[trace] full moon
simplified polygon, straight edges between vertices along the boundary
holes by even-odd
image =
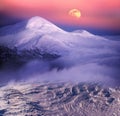
[[[69,11],[69,15],[74,17],[79,18],[81,17],[81,14],[79,10],[77,9],[73,9]]]

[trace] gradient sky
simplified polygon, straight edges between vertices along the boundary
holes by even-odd
[[[17,18],[18,19],[23,19],[28,18],[34,16],[40,16],[45,18],[57,24],[61,25],[65,25],[69,27],[71,26],[75,27],[81,27],[92,28],[102,30],[107,30],[111,32],[113,31],[116,32],[120,32],[120,0],[70,0],[68,1],[62,0],[20,0],[0,0],[0,14],[1,18],[0,25],[5,24],[6,24],[12,20],[10,20],[5,17],[13,17],[13,20]],[[79,18],[73,17],[68,14],[69,10],[74,9],[79,9],[81,13],[81,17]]]

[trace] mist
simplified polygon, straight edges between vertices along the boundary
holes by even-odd
[[[120,80],[120,70],[119,72],[120,66],[120,55],[119,53],[120,49],[119,45],[120,41],[116,42],[112,40],[107,39],[105,40],[100,40],[101,43],[98,44],[98,42],[93,41],[95,45],[91,44],[81,47],[81,42],[80,45],[76,42],[76,48],[70,48],[70,52],[66,55],[54,60],[49,61],[41,60],[36,59],[28,61],[28,62],[18,69],[14,70],[10,69],[1,70],[0,73],[1,80],[0,83],[18,82],[22,81],[26,82],[43,81],[55,81],[78,82],[97,83],[98,83],[109,86],[119,86]]]
[[[61,81],[84,82],[94,82],[101,83],[105,85],[119,86],[120,80],[120,70],[119,72],[120,66],[120,41],[119,36],[106,36],[102,37],[102,36],[95,35],[84,30],[79,30],[72,32],[67,32],[59,28],[53,24],[46,20],[40,17],[34,17],[30,19],[17,24],[6,27],[0,30],[0,63],[5,64],[5,68],[0,68],[0,84],[7,83],[12,81],[16,82],[25,81],[27,82],[32,80],[33,81]],[[5,61],[10,61],[10,63],[8,62]]]

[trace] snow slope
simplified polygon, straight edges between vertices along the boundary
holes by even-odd
[[[106,54],[111,53],[111,48],[112,46],[112,51],[118,47],[119,45],[117,42],[111,41],[99,36],[95,35],[92,34],[84,30],[80,31],[72,32],[66,32],[63,30],[59,28],[50,22],[40,17],[34,17],[30,19],[17,24],[6,27],[0,29],[0,46],[5,46],[11,49],[16,48],[18,52],[25,51],[38,50],[43,53],[57,54],[63,56],[70,54],[79,54],[83,56],[84,55],[95,55],[99,53],[99,56],[102,52],[102,55],[108,53]]]
[[[78,33],[75,32],[73,33],[66,32],[56,26],[48,21],[40,17],[34,17],[30,19],[17,24],[0,29],[0,45],[2,46],[6,46],[10,48],[16,48],[21,51],[22,50],[32,50],[37,48],[44,52],[49,52],[63,54],[67,52],[72,49],[76,49],[75,45],[76,46],[98,46],[99,40],[101,43],[99,46],[107,43],[109,42],[105,39],[104,38],[93,35],[90,33],[86,31],[82,31]]]

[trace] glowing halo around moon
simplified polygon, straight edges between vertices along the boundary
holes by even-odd
[[[78,18],[82,17],[81,16],[81,12],[77,9],[73,9],[71,10],[70,10],[68,14],[71,16]]]

